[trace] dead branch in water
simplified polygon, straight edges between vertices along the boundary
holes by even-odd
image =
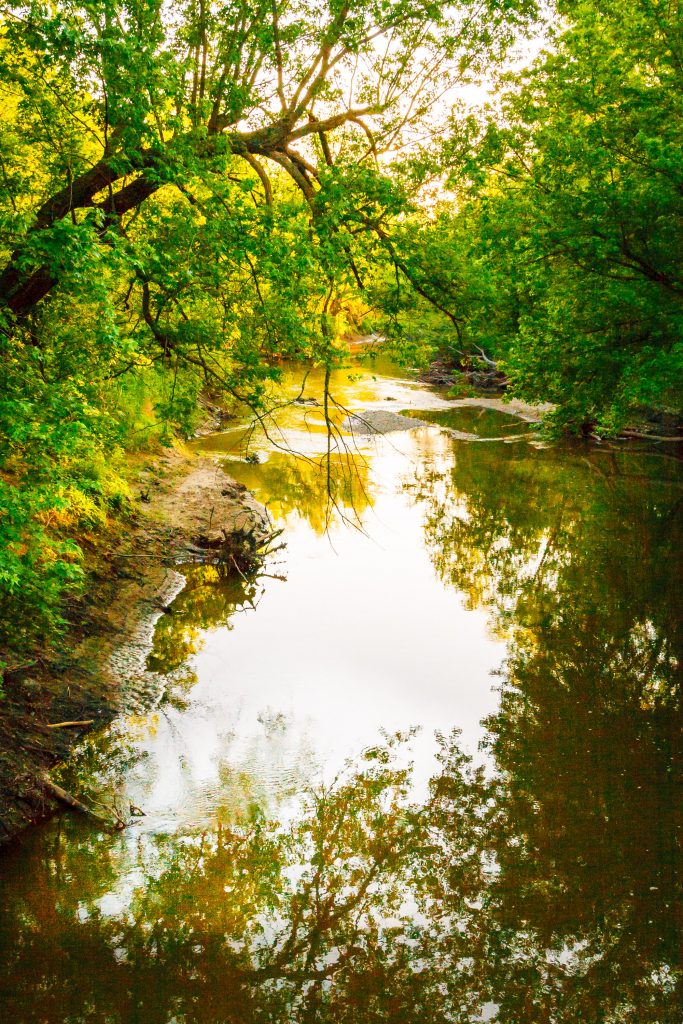
[[[61,803],[95,821],[108,830],[119,831],[126,827],[126,823],[117,816],[116,821],[109,820],[83,803],[67,791],[52,781],[47,775],[43,775],[40,780],[42,785],[46,791]]]

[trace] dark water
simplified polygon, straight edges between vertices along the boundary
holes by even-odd
[[[187,586],[158,625],[146,679],[157,680],[156,696],[87,744],[63,776],[73,788],[126,810],[131,802],[147,813],[114,837],[68,815],[28,835],[1,860],[0,1005],[6,1021],[178,1024],[385,1024],[477,1021],[660,1024],[682,1020],[681,779],[681,577],[683,473],[671,450],[639,451],[617,447],[539,446],[529,425],[497,409],[449,408],[425,389],[359,371],[335,377],[332,390],[342,406],[416,411],[434,426],[328,449],[321,408],[294,405],[279,416],[279,436],[251,438],[263,461],[254,466],[242,461],[243,426],[200,442],[266,502],[288,541],[258,580],[221,580],[212,569],[189,568]],[[305,457],[287,455],[278,444],[295,446]]]

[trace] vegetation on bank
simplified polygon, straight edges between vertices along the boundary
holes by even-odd
[[[455,4],[429,0],[299,0],[161,3],[156,0],[41,3],[3,3],[0,26],[0,364],[0,649],[9,668],[59,626],[62,596],[83,577],[78,538],[105,528],[108,515],[133,515],[136,503],[126,484],[127,453],[192,433],[203,388],[264,413],[284,359],[332,367],[344,356],[339,339],[348,328],[381,330],[410,364],[444,353],[462,364],[489,358],[503,368],[514,395],[556,403],[555,427],[616,430],[642,405],[675,412],[681,405],[681,95],[681,9],[662,0],[560,2],[553,29],[537,24],[533,0]],[[502,73],[491,106],[474,114],[456,107],[460,87],[502,68],[515,39],[546,33],[547,48],[527,69]]]

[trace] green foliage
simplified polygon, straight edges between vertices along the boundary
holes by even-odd
[[[501,91],[479,124],[472,117],[455,119],[440,156],[454,200],[414,214],[394,237],[400,260],[419,295],[384,275],[378,290],[378,304],[385,312],[384,327],[399,339],[429,337],[433,349],[452,356],[482,350],[499,360],[510,381],[512,393],[526,400],[555,403],[554,426],[575,430],[588,425],[610,433],[646,408],[678,413],[683,406],[683,283],[680,254],[683,237],[683,154],[681,145],[683,118],[680,60],[683,31],[678,7],[650,0],[605,6],[589,1],[560,5],[563,19],[549,38],[549,46],[528,69],[500,78]],[[452,316],[437,329],[426,309],[431,302]]]
[[[504,128],[491,128],[482,147],[507,181],[500,201],[490,199],[513,231],[513,272],[522,304],[517,341],[511,344],[507,365],[518,393],[559,403],[561,422],[597,421],[609,430],[619,426],[632,410],[642,406],[680,407],[683,390],[683,285],[679,257],[683,214],[681,128],[683,121],[678,53],[683,31],[677,11],[647,0],[623,10],[619,4],[604,12],[588,2],[568,5],[569,28],[555,40],[555,52],[543,56],[532,69],[513,82],[514,90],[503,99]]]
[[[3,480],[0,484],[0,499],[2,510],[2,543],[0,547],[0,638],[9,656],[4,666],[11,668],[16,655],[20,655],[41,635],[53,631],[62,624],[59,608],[61,596],[80,580],[79,550],[74,543],[56,536],[44,526],[45,517],[67,503],[67,496],[57,496],[52,488],[35,488],[28,490]]]

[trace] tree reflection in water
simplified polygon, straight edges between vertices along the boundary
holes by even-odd
[[[489,891],[496,909],[492,938],[501,945],[488,956],[502,1020],[617,1021],[651,1022],[680,1019],[683,916],[681,883],[682,799],[681,775],[683,628],[681,589],[681,501],[675,468],[664,460],[633,456],[537,452],[523,445],[483,452],[460,446],[448,486],[423,471],[416,491],[427,507],[426,536],[439,575],[492,612],[492,628],[508,636],[509,654],[502,675],[500,711],[488,721],[488,745],[497,769],[494,855],[500,871]]]
[[[196,682],[196,674],[188,663],[203,645],[207,631],[219,628],[231,629],[236,615],[254,608],[263,590],[259,575],[247,577],[231,574],[221,567],[212,565],[190,565],[181,569],[187,582],[166,615],[160,618],[155,627],[153,648],[147,660],[147,669],[173,676],[174,687],[168,690],[174,702],[180,699],[180,691],[190,689]]]
[[[443,768],[425,805],[410,802],[410,770],[394,758],[396,740],[365,753],[363,764],[308,798],[300,816],[285,827],[256,815],[250,823],[178,839],[157,837],[151,846],[141,843],[136,856],[137,883],[122,914],[103,913],[101,897],[115,887],[117,857],[125,840],[91,835],[69,824],[67,835],[57,835],[44,850],[40,874],[10,901],[5,940],[12,959],[3,969],[10,993],[7,1010],[21,1020],[263,1021],[453,1020],[464,1004],[476,1006],[483,977],[477,981],[468,958],[475,953],[472,936],[486,879],[481,858],[487,823],[477,814],[483,781],[452,744],[444,743]]]
[[[104,837],[73,821],[46,831],[35,863],[25,865],[20,848],[8,862],[1,976],[8,1020],[169,1024],[434,1024],[492,1019],[508,1024],[672,1024],[681,1020],[683,933],[681,889],[681,544],[678,493],[660,467],[655,474],[639,460],[536,452],[526,446],[460,446],[448,479],[423,468],[413,489],[426,508],[426,538],[437,573],[491,613],[491,627],[509,640],[499,712],[487,722],[490,765],[477,768],[461,750],[456,733],[441,739],[440,763],[425,800],[417,801],[404,751],[409,737],[396,737],[359,758],[332,786],[308,794],[295,818],[278,824],[253,804],[250,818],[186,836]],[[168,622],[169,659],[183,661],[196,608]],[[236,596],[192,597],[200,603],[203,624],[230,616]]]
[[[5,904],[7,1018],[25,1021],[267,1022],[446,1022],[480,1019],[481,1008],[496,1002],[500,1021],[676,1021],[680,1006],[673,878],[629,859],[629,842],[639,829],[623,827],[623,819],[642,805],[626,807],[613,830],[601,783],[590,780],[580,815],[575,808],[576,779],[546,763],[546,787],[533,793],[527,769],[511,763],[504,774],[490,780],[460,752],[455,735],[441,741],[441,762],[424,803],[411,800],[410,771],[395,755],[398,740],[366,752],[363,761],[330,787],[310,795],[296,820],[284,826],[255,814],[251,822],[182,838],[158,837],[135,850],[134,883],[118,913],[110,904],[123,840],[96,836],[73,824],[46,842],[39,873]],[[670,839],[674,808],[642,823]],[[658,881],[657,894],[645,883]]]
[[[307,458],[280,451],[270,451],[267,460],[257,465],[229,462],[228,467],[230,473],[253,492],[258,499],[268,503],[269,511],[278,519],[283,519],[293,512],[308,523],[316,534],[320,535],[340,521],[359,526],[363,513],[373,504],[372,487],[370,476],[371,456],[361,453],[353,439],[346,439],[345,450]]]
[[[294,512],[319,535],[340,520],[358,525],[362,515],[372,503],[368,459],[350,450],[344,454],[332,454],[318,462],[278,452],[271,452],[267,461],[257,465],[229,463],[231,472],[262,500],[277,494],[269,503],[269,512],[279,521]],[[160,618],[155,629],[153,650],[147,662],[148,669],[172,676],[173,687],[167,687],[168,699],[179,707],[183,691],[187,692],[198,681],[189,660],[202,648],[207,631],[219,628],[231,629],[235,615],[253,610],[263,592],[262,575],[246,578],[227,573],[215,566],[195,565],[182,568],[188,582],[167,614]],[[277,566],[269,565],[268,574],[277,573]]]

